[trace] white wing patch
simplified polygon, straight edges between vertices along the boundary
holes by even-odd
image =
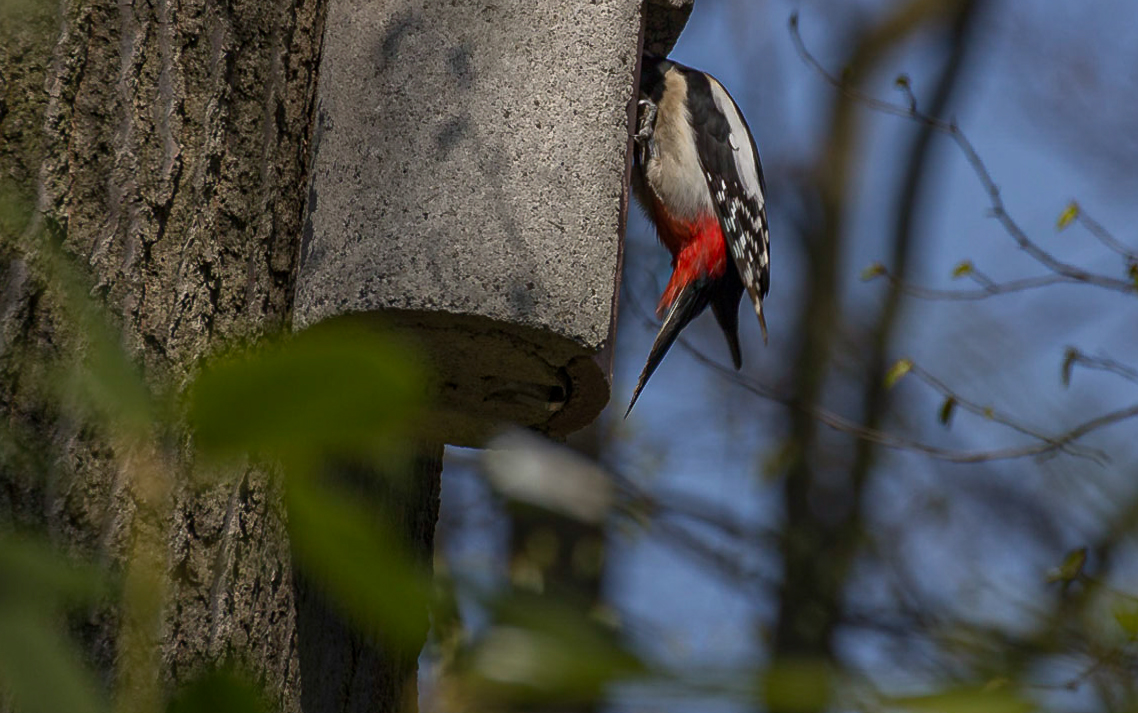
[[[734,156],[736,167],[736,173],[739,177],[747,194],[756,200],[760,209],[764,208],[765,200],[758,180],[759,172],[757,159],[754,155],[750,141],[736,142],[736,137],[745,137],[749,134],[736,106],[726,90],[716,79],[709,77],[713,99],[718,109],[727,118],[730,128],[729,140]]]
[[[762,302],[769,286],[769,236],[759,163],[747,126],[734,102],[720,83],[708,76],[712,99],[717,109],[728,121],[727,144],[732,165],[717,168],[725,175],[714,175],[705,167],[704,176],[715,203],[726,243],[742,283],[750,297],[761,327],[765,343],[767,335]]]

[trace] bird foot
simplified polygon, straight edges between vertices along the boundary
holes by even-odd
[[[647,163],[648,158],[656,156],[656,146],[653,139],[654,133],[654,127],[658,109],[657,104],[647,99],[641,99],[638,103],[638,130],[634,137],[635,142],[640,147],[642,162]]]

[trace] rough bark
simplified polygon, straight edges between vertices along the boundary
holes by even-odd
[[[61,226],[66,251],[90,268],[95,296],[102,299],[152,384],[182,385],[199,358],[225,341],[277,330],[286,322],[303,210],[315,80],[322,26],[320,0],[143,1],[76,0],[50,6],[31,3],[35,21],[4,23],[0,35],[0,172],[7,211],[14,203],[34,201],[42,215]],[[252,467],[214,486],[188,486],[191,464],[172,450],[175,514],[168,545],[169,596],[164,621],[162,657],[168,683],[187,680],[208,665],[227,659],[255,674],[286,712],[299,710],[299,676],[288,544],[274,478]],[[0,520],[46,530],[58,544],[120,567],[136,503],[111,441],[97,425],[63,417],[39,384],[40,367],[77,339],[53,308],[46,287],[5,239],[0,265],[0,402],[6,435],[21,448],[6,448],[0,464]],[[106,610],[81,626],[89,652],[110,686],[115,660],[115,613]],[[8,213],[3,226],[6,239],[26,227]],[[47,479],[30,476],[47,467]]]

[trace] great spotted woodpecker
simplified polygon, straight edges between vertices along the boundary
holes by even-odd
[[[712,76],[661,57],[643,56],[638,101],[638,131],[635,138],[634,194],[656,227],[659,240],[671,252],[673,272],[656,310],[664,318],[625,415],[630,412],[646,383],[684,327],[709,305],[726,337],[735,368],[742,367],[738,335],[738,306],[744,290],[750,295],[765,343],[768,335],[761,304],[769,289],[769,239],[765,203],[765,187],[759,155],[746,121],[726,89]]]

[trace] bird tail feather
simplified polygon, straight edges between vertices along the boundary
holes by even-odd
[[[669,307],[652,346],[646,363],[642,371],[625,415],[627,419],[642,390],[684,327],[703,311],[708,303],[708,296],[703,281],[696,281],[686,285],[675,298]]]

